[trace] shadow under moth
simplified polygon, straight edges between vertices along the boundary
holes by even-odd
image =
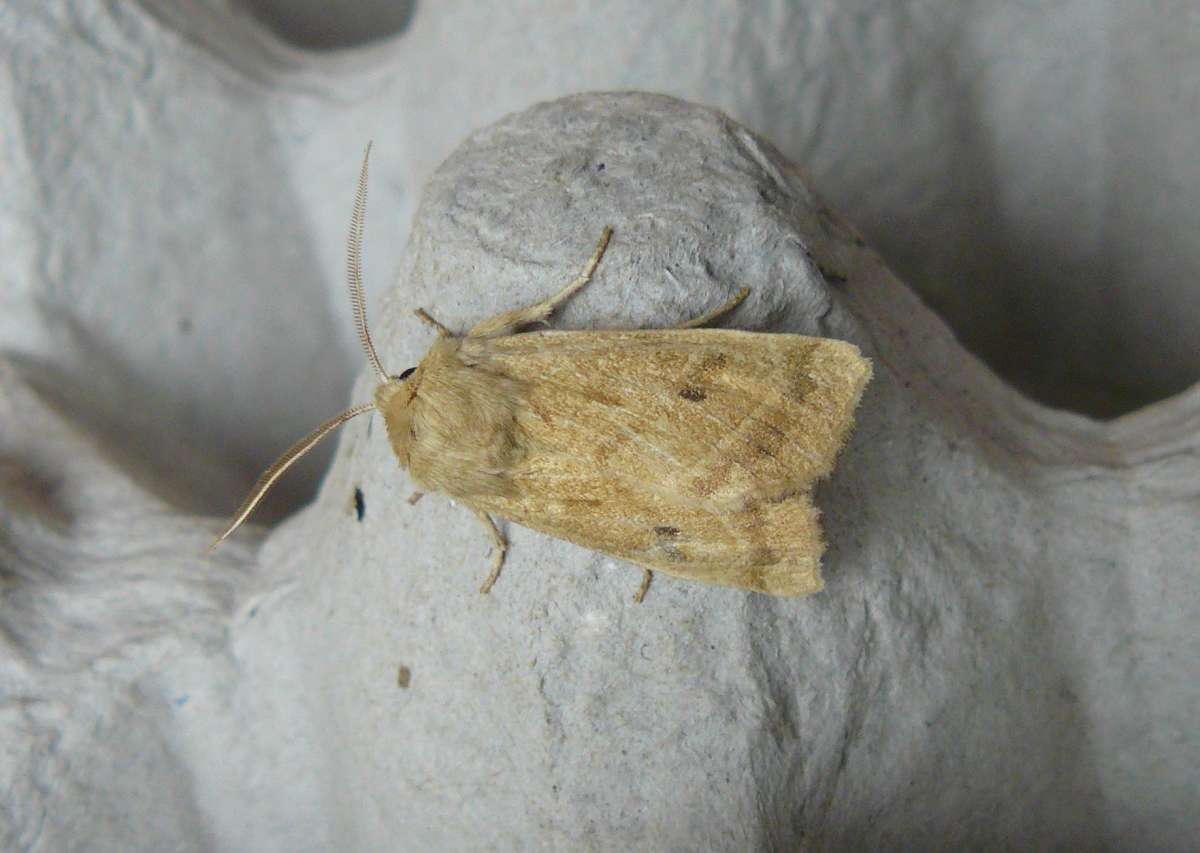
[[[813,483],[831,472],[872,369],[853,344],[801,335],[698,328],[735,308],[749,292],[746,288],[726,304],[675,329],[628,331],[518,331],[542,321],[590,280],[613,234],[609,227],[580,274],[558,293],[542,301],[483,320],[459,338],[422,309],[415,313],[439,335],[419,365],[394,376],[385,371],[369,336],[361,278],[361,254],[370,145],[360,172],[348,243],[349,290],[356,328],[369,362],[380,379],[372,400],[334,417],[295,444],[264,472],[213,547],[234,533],[287,468],[338,426],[365,411],[381,412],[393,452],[421,490],[443,492],[473,510],[494,542],[492,569],[480,591],[488,592],[498,576],[507,546],[493,515],[642,566],[645,574],[634,600],[642,600],[654,571],[781,596],[804,596],[821,589],[820,560],[824,545],[812,494]]]

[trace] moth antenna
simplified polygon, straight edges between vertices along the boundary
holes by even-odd
[[[361,256],[367,192],[369,158],[373,142],[368,142],[362,163],[347,244],[347,273],[354,323],[363,348],[372,367],[382,382],[387,382],[389,378],[380,361],[370,335],[366,317],[366,302],[363,289]]]
[[[309,451],[329,433],[347,421],[367,411],[374,409],[374,403],[365,403],[354,407],[325,422],[293,445],[283,454],[260,476],[224,531],[209,547],[208,553],[212,552],[219,544],[235,532],[251,514],[274,484],[288,468]]]

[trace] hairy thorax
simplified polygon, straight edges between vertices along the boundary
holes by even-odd
[[[436,342],[418,368],[407,378],[381,384],[376,390],[375,403],[384,418],[390,442],[400,462],[422,488],[434,489],[463,499],[512,493],[511,472],[525,455],[524,437],[516,416],[522,405],[521,383],[477,359],[465,360],[460,356],[461,339],[445,338]]]

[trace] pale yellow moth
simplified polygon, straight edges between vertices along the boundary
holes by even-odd
[[[641,601],[655,569],[684,578],[782,596],[806,595],[821,589],[820,560],[824,545],[811,493],[815,481],[829,474],[853,422],[853,413],[871,374],[870,364],[850,342],[804,336],[697,328],[734,309],[748,295],[745,289],[723,306],[672,330],[518,332],[521,327],[542,321],[590,280],[613,234],[608,227],[580,275],[549,299],[481,321],[460,338],[421,309],[415,313],[439,334],[420,364],[395,377],[385,373],[367,328],[360,262],[370,145],[361,168],[348,243],[348,279],[355,325],[369,362],[380,379],[372,400],[330,419],[292,447],[261,476],[214,546],[235,532],[288,467],[340,424],[371,409],[382,413],[391,447],[420,489],[443,492],[473,510],[486,527],[494,546],[492,570],[480,590],[487,593],[498,577],[507,546],[492,515],[633,562],[645,570],[636,600]]]

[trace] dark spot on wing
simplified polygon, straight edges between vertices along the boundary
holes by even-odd
[[[354,505],[357,521],[362,522],[365,514],[365,498],[361,488],[356,487],[354,491]]]
[[[687,557],[674,542],[680,535],[679,528],[668,525],[661,525],[653,528],[656,539],[654,546],[666,559],[672,562],[685,562]]]
[[[722,352],[711,352],[704,355],[697,364],[689,366],[686,373],[685,381],[678,393],[681,398],[693,402],[701,402],[707,399],[710,390],[714,383],[719,384],[719,375],[726,367],[728,363],[728,356]]]
[[[406,689],[410,686],[411,680],[411,669],[407,666],[402,664],[398,667],[396,683],[402,689]]]
[[[757,418],[749,423],[747,427],[748,434],[747,438],[751,448],[760,456],[772,458],[777,458],[779,448],[789,440],[785,432],[765,418]]]

